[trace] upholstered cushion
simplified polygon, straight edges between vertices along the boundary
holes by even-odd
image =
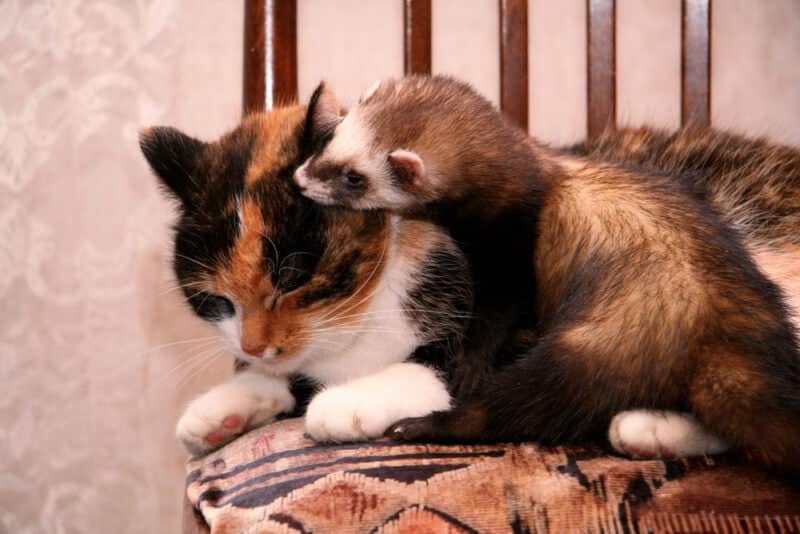
[[[304,437],[301,419],[288,419],[251,432],[213,454],[188,462],[187,496],[214,533],[312,532],[317,533],[482,532],[800,532],[800,489],[797,484],[769,475],[743,459],[730,456],[672,461],[633,461],[591,448],[542,448],[532,444],[456,446],[413,445],[382,441],[360,444],[320,445]]]

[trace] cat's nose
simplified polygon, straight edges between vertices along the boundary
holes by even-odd
[[[241,347],[244,352],[253,356],[261,357],[268,345],[264,342],[252,341],[243,339],[241,343]]]

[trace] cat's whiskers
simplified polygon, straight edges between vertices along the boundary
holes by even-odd
[[[360,327],[357,325],[349,327],[333,327],[317,329],[314,331],[319,332],[327,332],[346,333],[350,334],[357,333],[388,333],[407,334],[407,331],[402,329],[385,328],[377,327]]]
[[[273,270],[275,265],[277,264],[279,269],[281,264],[278,248],[272,238],[263,232],[259,232],[260,235],[269,241],[272,247],[275,254],[275,261],[271,262]]]
[[[175,386],[176,390],[179,390],[190,382],[194,378],[200,374],[206,369],[220,356],[225,354],[224,349],[217,349],[216,351],[204,357],[202,362],[195,369],[187,375]]]
[[[333,309],[322,317],[324,319],[330,318],[364,289],[374,276],[378,269],[383,264],[383,260],[388,244],[388,240],[386,240],[382,249],[381,254],[375,264],[375,266],[366,280],[353,294],[333,308]],[[364,302],[364,301],[372,296],[379,289],[377,288],[369,295],[343,312],[344,313]]]
[[[318,326],[323,325],[340,320],[347,319],[364,317],[366,319],[375,315],[405,313],[420,313],[431,314],[456,319],[470,319],[474,316],[470,314],[459,314],[441,310],[417,308],[397,308],[395,309],[385,309],[375,310],[348,315],[342,315],[328,319],[322,320],[315,323]]]
[[[343,341],[336,341],[320,337],[309,337],[309,342],[316,344],[323,344],[333,348],[340,349],[349,344]]]
[[[209,271],[214,271],[214,268],[194,258],[181,254],[175,253],[175,257],[187,260]]]
[[[190,281],[172,286],[163,291],[159,292],[156,297],[160,297],[170,293],[178,290],[189,289],[196,289],[201,290],[205,286],[205,282],[200,280],[195,281]]]
[[[278,266],[279,271],[284,263],[292,257],[295,256],[300,255],[319,256],[317,255],[309,252],[303,251],[296,251],[289,254],[282,260]]]
[[[158,379],[154,384],[155,385],[163,383],[174,374],[179,371],[189,368],[200,361],[204,361],[206,356],[214,352],[223,350],[225,348],[217,344],[216,346],[209,342],[196,353],[186,358],[179,362],[161,376]]]
[[[215,340],[219,339],[219,335],[210,336],[194,338],[169,342],[149,348],[142,352],[134,356],[135,360],[150,353],[170,347],[195,342],[204,342],[203,344],[207,343],[211,340]]]

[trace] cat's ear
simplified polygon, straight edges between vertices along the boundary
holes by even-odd
[[[388,160],[395,178],[400,185],[407,190],[416,190],[423,189],[428,178],[425,165],[422,159],[417,153],[408,150],[398,149],[389,154]]]
[[[140,147],[150,166],[161,182],[185,207],[189,205],[196,185],[195,178],[198,155],[205,149],[206,144],[171,127],[153,127],[141,130],[139,136]]]
[[[335,94],[327,83],[322,81],[313,93],[308,106],[306,122],[306,131],[312,144],[315,144],[322,138],[332,133],[333,130],[340,120],[342,112],[339,102]]]

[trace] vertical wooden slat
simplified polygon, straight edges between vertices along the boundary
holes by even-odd
[[[405,74],[430,74],[432,63],[431,39],[432,23],[432,11],[431,0],[404,0],[404,68]]]
[[[528,127],[528,9],[527,0],[499,0],[500,42],[500,107],[504,114],[516,124],[527,131]]]
[[[245,0],[245,11],[243,83],[243,113],[271,108],[279,104],[292,102],[297,99],[297,9],[296,0]]]
[[[682,49],[681,120],[683,125],[706,126],[710,125],[710,109],[711,27],[711,0],[682,0]]]
[[[587,49],[588,53],[587,100],[587,124],[589,137],[595,137],[608,128],[614,128],[616,124],[616,17],[615,0],[587,0]]]

